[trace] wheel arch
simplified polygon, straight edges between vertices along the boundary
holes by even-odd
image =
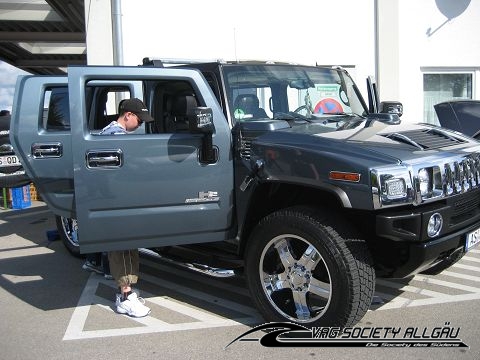
[[[243,257],[250,234],[262,218],[275,211],[294,206],[305,206],[328,210],[341,211],[350,205],[347,197],[343,190],[331,187],[318,188],[304,185],[274,182],[265,182],[258,185],[251,196],[241,230],[239,249],[239,255]]]

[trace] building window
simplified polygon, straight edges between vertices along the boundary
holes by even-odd
[[[440,125],[434,109],[434,105],[444,101],[455,99],[472,99],[472,91],[473,73],[425,73],[423,77],[424,103],[424,121],[430,123]]]

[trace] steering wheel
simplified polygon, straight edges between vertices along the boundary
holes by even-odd
[[[308,109],[306,105],[303,105],[294,110],[294,114],[295,113],[306,116],[308,113]],[[305,114],[303,114],[300,112],[305,111]]]

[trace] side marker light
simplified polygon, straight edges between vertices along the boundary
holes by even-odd
[[[339,180],[351,182],[359,182],[360,180],[360,174],[358,173],[343,172],[335,171],[331,171],[329,174],[329,179],[334,180]]]

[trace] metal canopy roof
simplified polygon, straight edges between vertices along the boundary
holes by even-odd
[[[33,74],[43,74],[47,75],[64,74],[68,65],[87,65],[84,0],[0,0],[0,60]]]

